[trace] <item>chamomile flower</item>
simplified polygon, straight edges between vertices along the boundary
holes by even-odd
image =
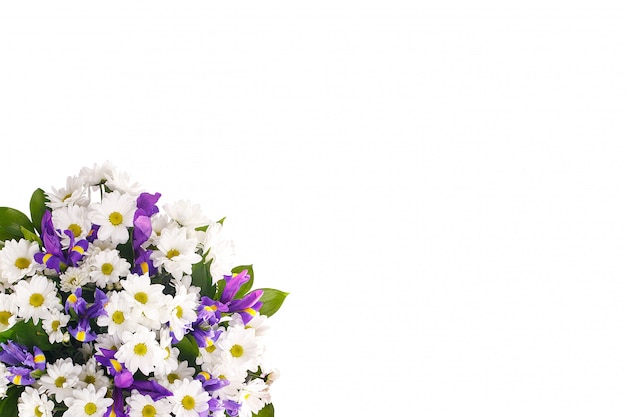
[[[172,412],[178,417],[198,417],[205,414],[209,408],[209,394],[204,390],[200,381],[184,379],[178,380],[173,384],[172,390],[173,394],[169,399],[172,405]]]
[[[89,274],[88,265],[83,264],[79,267],[68,267],[60,276],[60,287],[61,291],[66,292],[74,292],[78,288],[80,288],[90,282],[90,278]]]
[[[104,249],[89,258],[91,267],[90,278],[99,288],[104,288],[109,284],[118,282],[120,278],[128,275],[130,271],[130,265],[125,259],[121,257],[118,250],[112,249]]]
[[[54,395],[57,402],[63,401],[67,403],[65,400],[72,397],[74,388],[79,383],[79,376],[82,370],[81,365],[75,365],[71,358],[60,358],[53,364],[48,363],[46,367],[46,374],[39,379],[41,386],[48,393]]]
[[[185,334],[197,317],[196,310],[198,303],[196,294],[187,292],[187,288],[183,286],[177,286],[177,292],[168,305],[168,309],[170,313],[169,322],[170,329],[177,340],[182,340]]]
[[[25,387],[18,401],[17,408],[20,417],[52,417],[53,415],[54,403],[48,399],[47,395],[42,393],[31,387]]]
[[[0,333],[12,327],[16,322],[18,310],[15,300],[15,294],[0,293]]]
[[[31,242],[25,239],[21,239],[18,241],[14,240],[4,241],[5,245],[0,252],[0,269],[2,272],[3,278],[12,284],[25,277],[34,275],[41,267],[34,259],[34,255],[39,252],[39,245],[35,242]]]
[[[166,307],[172,296],[163,294],[164,286],[160,284],[151,284],[150,276],[146,275],[129,274],[126,279],[120,282],[125,291],[122,294],[129,304],[140,311],[142,316],[141,324],[154,329],[159,328],[161,324],[166,323],[169,319],[169,313]]]
[[[156,334],[141,325],[135,333],[125,332],[121,336],[123,343],[115,354],[115,358],[119,361],[124,363],[129,370],[134,373],[139,370],[146,376],[153,372],[158,363],[165,359],[166,353],[159,345],[156,339]]]
[[[15,286],[16,301],[19,311],[19,315],[26,320],[32,319],[34,324],[38,324],[40,319],[50,317],[50,310],[63,308],[57,296],[57,291],[54,283],[45,277],[40,275],[35,275],[29,280],[23,280],[18,282]]]
[[[154,372],[156,376],[161,376],[166,375],[178,366],[178,358],[179,350],[172,345],[173,339],[168,328],[163,327],[160,332],[159,345],[166,353],[164,360],[156,365]]]
[[[170,390],[174,388],[174,384],[178,381],[183,380],[192,380],[195,374],[196,370],[192,367],[188,366],[188,361],[182,361],[177,364],[177,366],[168,373],[164,375],[158,375],[158,382],[162,385]]]
[[[219,347],[221,351],[221,357],[223,361],[242,373],[248,370],[255,371],[261,362],[261,355],[263,352],[263,346],[259,344],[253,329],[247,329],[242,326],[229,326],[227,330],[221,334],[216,343]]]
[[[140,325],[141,315],[139,310],[129,305],[129,303],[125,302],[118,292],[111,292],[108,302],[104,307],[106,314],[100,315],[97,319],[98,326],[107,327],[109,334],[116,334],[120,336],[126,331],[135,332]]]
[[[52,211],[52,219],[55,229],[63,231],[67,230],[71,231],[75,239],[76,240],[85,239],[91,230],[91,224],[87,218],[87,207],[71,204]],[[61,243],[66,249],[70,243],[70,237],[63,233]]]
[[[80,170],[79,175],[80,179],[86,186],[97,187],[100,185],[105,183],[107,175],[111,175],[116,167],[109,161],[105,161],[102,165],[94,164],[92,168],[84,167]]]
[[[211,276],[219,278],[231,274],[232,269],[235,265],[235,250],[233,241],[229,239],[223,231],[223,225],[218,222],[213,222],[208,228],[204,237],[203,246],[205,253],[205,262],[211,262],[210,267]]]
[[[129,417],[170,417],[170,413],[172,406],[170,402],[165,398],[155,401],[148,395],[143,395],[134,389],[130,396],[126,400],[129,407]]]
[[[6,397],[9,382],[9,378],[8,378],[11,374],[7,369],[6,365],[2,362],[0,362],[0,400]]]
[[[103,387],[97,390],[93,385],[89,385],[85,388],[81,389],[75,389],[73,392],[73,396],[66,399],[66,403],[69,407],[67,411],[66,410],[62,417],[98,417],[103,416],[107,408],[113,404],[113,399],[109,398],[105,398],[107,392],[107,388]]]
[[[182,278],[183,274],[191,274],[192,270],[192,265],[200,261],[202,257],[196,253],[197,240],[194,238],[188,238],[184,229],[171,229],[167,228],[162,231],[157,245],[157,249],[153,252],[151,257],[156,267],[162,267],[173,276],[178,279]]]
[[[143,191],[143,187],[139,183],[131,181],[131,177],[127,172],[114,168],[109,172],[103,174],[106,179],[105,185],[110,189],[114,190],[136,197]]]
[[[267,404],[271,401],[271,399],[268,386],[260,379],[253,379],[245,384],[239,392],[239,397],[238,401],[241,405],[238,416],[241,417],[252,417],[253,413],[257,413]]]
[[[65,332],[63,331],[66,327],[70,319],[70,316],[57,309],[51,309],[48,317],[43,319],[42,324],[43,328],[48,334],[50,343],[59,343],[63,341],[65,336]]]
[[[58,190],[52,187],[52,193],[45,193],[49,201],[45,203],[48,207],[54,210],[72,204],[83,206],[89,205],[89,199],[85,194],[85,187],[82,179],[77,176],[73,177],[68,177],[66,181],[66,186]]]
[[[91,222],[100,226],[97,233],[98,239],[102,240],[109,239],[115,244],[122,244],[127,242],[129,238],[129,233],[128,228],[133,226],[133,216],[136,209],[136,203],[134,199],[127,194],[120,194],[117,190],[105,195],[100,204],[93,204],[90,208],[88,215]]]
[[[194,230],[198,227],[205,226],[211,223],[210,219],[204,215],[201,206],[198,204],[193,204],[189,201],[180,200],[175,202],[165,204],[163,207],[164,212],[181,226]]]
[[[85,388],[89,385],[93,385],[95,388],[97,390],[103,387],[108,387],[110,383],[109,378],[105,374],[103,369],[99,369],[95,358],[91,357],[85,364],[81,366],[81,372],[79,376],[79,381],[77,384],[76,388]]]

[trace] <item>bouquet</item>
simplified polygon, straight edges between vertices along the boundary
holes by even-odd
[[[125,174],[108,163],[83,168],[78,175],[68,178],[64,188],[34,191],[30,203],[30,217],[12,208],[0,207],[0,416],[5,417],[141,417],[274,416],[269,389],[279,373],[265,364],[263,336],[268,330],[267,319],[279,309],[288,293],[269,288],[253,290],[254,276],[252,265],[235,266],[233,245],[223,232],[224,219],[213,221],[204,216],[199,206],[183,200],[158,206],[161,194],[145,192]]]

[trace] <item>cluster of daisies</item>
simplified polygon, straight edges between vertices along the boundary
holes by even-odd
[[[254,276],[251,266],[235,266],[232,242],[223,233],[223,221],[213,221],[204,216],[199,206],[183,200],[158,207],[159,193],[146,193],[125,174],[108,163],[82,169],[79,175],[68,178],[65,187],[47,192],[38,189],[31,200],[31,220],[16,210],[3,207],[0,218],[0,286],[0,414],[24,417],[186,417],[274,415],[269,389],[278,372],[266,366],[263,357],[267,317],[276,312],[287,294],[274,289],[251,290]]]

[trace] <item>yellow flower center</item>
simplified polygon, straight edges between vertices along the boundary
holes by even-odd
[[[54,320],[51,324],[51,326],[52,330],[56,332],[58,329],[60,325],[60,321],[58,320]]]
[[[215,345],[209,345],[211,346],[208,346],[204,349],[209,353],[213,353],[216,349]]]
[[[87,375],[84,380],[85,383],[88,384],[93,384],[97,381],[96,380],[95,376],[91,375]]]
[[[180,306],[176,306],[176,315],[179,319],[183,317],[183,310]]]
[[[9,325],[9,320],[13,315],[8,311],[1,311],[0,314],[0,324],[7,326]]]
[[[171,373],[167,375],[168,382],[171,384],[173,384],[175,381],[180,379],[180,378],[177,374],[173,373]]]
[[[62,376],[59,376],[55,381],[55,385],[57,388],[61,388],[66,381],[66,378]]]
[[[148,300],[148,295],[144,292],[137,292],[134,297],[136,301],[137,301],[142,304],[146,304]]]
[[[29,301],[30,305],[34,307],[40,307],[44,302],[44,298],[42,294],[38,293],[35,293],[30,296]]]
[[[95,403],[91,402],[88,402],[84,407],[84,412],[88,415],[92,415],[97,411],[97,407]]]
[[[181,255],[180,254],[180,252],[176,249],[171,249],[167,252],[166,257],[171,260],[173,257]]]
[[[109,220],[112,225],[116,226],[120,225],[123,221],[123,217],[121,213],[117,212],[112,212],[109,216]]]
[[[156,414],[156,410],[154,406],[149,404],[148,404],[144,406],[142,410],[142,416],[145,417],[154,417]]]
[[[68,226],[68,230],[69,230],[73,233],[74,237],[80,236],[82,232],[82,228],[77,224],[73,223]]]
[[[73,195],[70,193],[69,193],[65,195],[62,200],[64,202]]]
[[[113,265],[110,263],[103,263],[101,267],[101,272],[105,275],[110,275],[113,271]]]
[[[186,410],[191,410],[195,408],[195,399],[192,397],[188,395],[186,395],[182,400],[181,402],[183,406]]]
[[[165,350],[167,354],[165,358],[166,360],[169,359],[170,355],[171,355],[171,351],[169,347],[165,347],[165,349],[163,350]]]
[[[18,258],[17,258],[15,262],[15,266],[19,269],[25,269],[29,267],[31,263],[31,262],[29,259],[22,257]]]
[[[112,321],[117,324],[119,325],[125,321],[125,317],[123,312],[118,310],[112,314]]]
[[[43,412],[40,410],[40,406],[36,406],[34,410],[34,413],[36,417],[41,417],[43,416]]]
[[[240,357],[244,354],[244,350],[242,346],[237,344],[236,344],[231,347],[230,352],[233,357]]]
[[[145,356],[148,350],[147,347],[144,343],[139,343],[134,346],[134,353],[139,356]]]

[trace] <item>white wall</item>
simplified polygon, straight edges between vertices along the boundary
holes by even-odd
[[[499,417],[504,416],[623,416],[626,411],[626,127],[625,5],[619,1],[441,2],[383,1],[241,1],[232,2],[84,1],[2,3],[0,15],[0,205],[24,209],[34,188],[60,187],[83,166],[110,159],[166,201],[189,199],[199,203],[214,220],[226,216],[242,263],[254,263],[258,284],[291,292],[282,310],[274,318],[269,355],[283,376],[272,388],[278,417],[347,416]]]

